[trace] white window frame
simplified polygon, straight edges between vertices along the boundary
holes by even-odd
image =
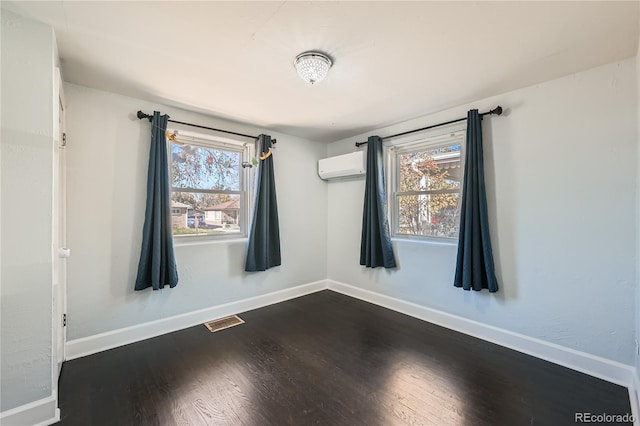
[[[177,192],[214,193],[239,194],[241,199],[241,207],[238,220],[240,227],[240,232],[215,234],[206,233],[200,234],[173,235],[174,243],[178,244],[237,239],[247,239],[248,235],[253,204],[253,180],[255,167],[243,167],[241,163],[251,164],[251,159],[254,154],[253,142],[241,141],[229,138],[209,135],[181,130],[167,129],[168,134],[174,134],[177,143],[199,146],[205,148],[236,152],[241,154],[240,187],[240,191],[214,190],[206,190],[191,188],[170,187],[170,193]],[[167,140],[169,176],[171,181],[171,172],[172,158],[171,149],[173,141]]]
[[[463,175],[466,146],[466,122],[463,122],[430,130],[419,135],[411,135],[391,141],[384,146],[385,153],[384,157],[387,180],[387,204],[391,238],[395,240],[452,244],[457,244],[458,237],[448,237],[428,236],[399,233],[399,205],[397,201],[399,193],[398,189],[400,172],[398,165],[399,154],[425,149],[456,144],[460,143],[460,154],[461,170]],[[459,202],[457,208],[459,212],[461,206],[463,181],[461,181]]]

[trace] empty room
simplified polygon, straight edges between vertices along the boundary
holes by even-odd
[[[605,424],[639,425],[640,351],[640,110],[639,1],[498,2],[488,1],[255,1],[1,1],[0,297],[0,426],[180,425],[487,426]]]

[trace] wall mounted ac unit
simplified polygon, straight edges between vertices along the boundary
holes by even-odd
[[[366,151],[357,151],[351,153],[327,158],[319,160],[318,165],[318,175],[324,180],[354,176],[364,175],[366,171],[366,164],[365,157]]]

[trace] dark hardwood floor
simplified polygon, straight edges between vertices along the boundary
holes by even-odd
[[[492,425],[573,425],[576,412],[623,414],[631,412],[627,389],[535,358],[330,291],[318,293],[241,314],[247,323],[212,334],[202,325],[64,363],[60,382],[60,405],[63,425],[401,425]]]

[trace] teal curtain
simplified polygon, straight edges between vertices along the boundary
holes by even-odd
[[[386,192],[383,159],[382,139],[378,136],[372,136],[368,138],[367,149],[366,180],[361,239],[361,245],[360,264],[369,267],[395,268],[396,264],[390,236],[386,200]]]
[[[171,225],[170,198],[170,189],[167,142],[165,134],[168,120],[168,116],[155,111],[151,123],[151,138],[147,184],[147,193],[142,245],[135,286],[135,290],[139,291],[151,287],[156,291],[168,285],[172,288],[178,284],[178,276],[175,258]]]
[[[495,272],[489,228],[484,174],[482,128],[482,118],[477,110],[470,110],[467,117],[466,152],[465,159],[459,237],[456,269],[454,282],[454,286],[469,290],[479,291],[486,288],[491,292],[499,291]]]
[[[281,265],[279,226],[274,169],[273,154],[259,160],[256,181],[256,190],[253,215],[249,238],[245,267],[246,272],[264,271],[270,268]],[[267,135],[260,135],[258,139],[259,149],[256,155],[263,157],[270,152],[272,145],[272,138]]]

